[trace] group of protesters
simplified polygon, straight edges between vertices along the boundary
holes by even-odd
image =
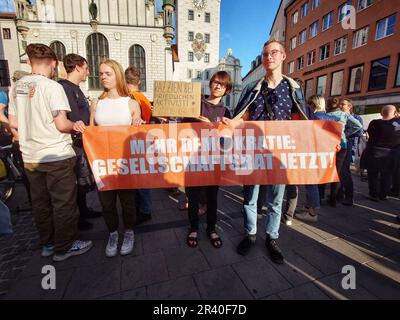
[[[108,58],[99,64],[99,75],[104,92],[90,103],[78,85],[89,76],[89,68],[86,59],[76,54],[68,54],[63,61],[68,77],[58,82],[52,80],[56,72],[58,62],[54,50],[43,44],[29,44],[26,51],[32,71],[16,81],[10,92],[7,121],[15,139],[19,144],[29,185],[33,217],[38,230],[42,256],[53,256],[53,261],[61,261],[86,252],[93,246],[91,241],[78,240],[78,230],[87,230],[92,226],[88,219],[103,216],[110,235],[104,252],[108,258],[118,254],[119,226],[117,197],[121,203],[124,231],[120,254],[127,255],[133,251],[135,241],[134,230],[136,225],[151,219],[151,191],[147,189],[122,189],[98,192],[102,210],[98,212],[87,207],[86,194],[95,188],[82,141],[82,134],[88,126],[112,126],[125,125],[140,126],[155,121],[159,123],[167,122],[171,119],[152,117],[152,105],[140,91],[140,71],[132,66],[124,71],[118,62]],[[331,183],[328,204],[335,207],[338,200],[346,206],[353,205],[353,183],[350,168],[355,141],[364,135],[361,118],[353,113],[351,99],[331,99],[326,103],[324,97],[316,95],[305,101],[301,84],[282,73],[282,64],[286,57],[284,45],[276,40],[270,40],[264,44],[262,51],[262,63],[266,72],[265,77],[246,86],[232,115],[221,100],[232,90],[232,81],[228,72],[219,71],[214,74],[209,83],[210,94],[201,98],[201,115],[196,118],[182,118],[180,122],[221,122],[229,127],[247,121],[324,120],[336,121],[342,125],[341,141],[336,150],[336,166],[341,183]],[[306,205],[303,210],[296,211],[298,196],[298,185],[243,185],[244,237],[237,246],[237,252],[242,255],[247,254],[256,242],[258,212],[265,203],[267,208],[265,223],[265,246],[273,262],[281,264],[285,261],[278,243],[280,222],[291,226],[293,217],[310,222],[316,222],[321,202],[325,195],[325,185],[306,185]],[[374,120],[367,131],[370,139],[362,163],[368,171],[369,198],[375,201],[384,200],[388,195],[393,174],[398,168],[400,141],[400,123],[394,106],[385,106],[382,110],[383,120]],[[218,249],[224,244],[217,231],[218,186],[185,187],[189,224],[189,229],[186,240],[188,246],[193,248],[198,246],[199,213],[206,212],[207,234],[212,246]],[[287,202],[283,207],[285,192]]]

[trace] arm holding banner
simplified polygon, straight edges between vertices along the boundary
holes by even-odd
[[[131,113],[132,119],[132,125],[135,126],[139,126],[146,123],[141,117],[141,110],[139,105],[137,101],[132,99],[130,99],[128,105]]]

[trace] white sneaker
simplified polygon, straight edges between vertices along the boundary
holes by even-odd
[[[298,219],[303,221],[312,222],[317,222],[318,220],[318,219],[317,215],[310,215],[309,212],[304,212],[300,213],[296,213],[295,216]]]
[[[117,231],[110,233],[109,239],[106,248],[105,253],[107,257],[113,257],[117,254],[118,248],[118,238],[119,236]]]
[[[121,247],[120,254],[123,255],[127,255],[131,253],[133,249],[134,243],[134,231],[132,230],[130,230],[125,232],[122,246]]]
[[[63,254],[56,253],[53,257],[53,261],[57,262],[65,260],[71,257],[72,256],[80,255],[87,252],[87,251],[91,249],[93,245],[92,241],[89,241],[75,240],[73,244],[69,250]]]

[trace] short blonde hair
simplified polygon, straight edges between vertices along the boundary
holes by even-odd
[[[269,39],[266,43],[265,41],[263,48],[263,51],[265,47],[272,43],[276,43],[280,45],[281,48],[283,53],[287,53],[286,52],[285,46],[283,42],[277,39],[273,38]]]
[[[326,106],[325,99],[323,96],[315,95],[308,99],[308,104],[312,104],[311,103],[315,106],[315,111],[313,112],[326,112]]]

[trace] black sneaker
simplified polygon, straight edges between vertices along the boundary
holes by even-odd
[[[348,206],[353,206],[354,204],[353,199],[349,198],[345,198],[342,202],[343,205]]]
[[[142,224],[143,223],[152,219],[152,215],[150,214],[139,214],[137,217],[136,221],[136,225]]]
[[[366,198],[375,202],[379,202],[379,198],[376,196],[369,194],[371,195],[366,196],[368,197]]]
[[[253,240],[246,236],[239,244],[237,247],[237,253],[241,255],[245,255],[248,254],[251,248],[255,243],[255,239]]]
[[[265,245],[270,255],[271,260],[275,263],[278,264],[283,264],[284,262],[284,258],[282,252],[278,246],[277,242],[273,239],[269,239],[268,235],[266,240]]]

